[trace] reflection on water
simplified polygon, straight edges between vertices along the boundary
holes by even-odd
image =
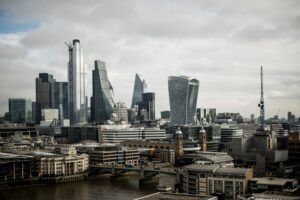
[[[138,180],[138,176],[134,175],[126,176],[115,179],[111,179],[106,175],[100,175],[102,176],[91,177],[88,181],[75,182],[52,185],[39,185],[16,188],[10,189],[0,190],[0,199],[3,200],[52,200],[94,200],[99,199],[103,200],[107,199],[124,200],[128,200],[136,198],[152,193],[156,192],[156,187],[158,183],[151,181],[140,186],[139,187]],[[175,182],[175,177],[168,175],[160,175],[159,183],[169,185],[173,187]]]

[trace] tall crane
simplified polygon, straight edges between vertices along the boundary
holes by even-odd
[[[263,66],[261,66],[261,70],[260,74],[261,78],[261,93],[260,104],[259,102],[258,106],[260,109],[260,114],[259,125],[259,129],[260,131],[264,131],[265,127],[265,115],[264,102],[264,98],[263,83]]]

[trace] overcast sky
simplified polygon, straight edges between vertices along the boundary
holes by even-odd
[[[135,73],[139,73],[147,82],[149,91],[156,93],[157,118],[160,110],[169,110],[168,85],[168,75],[185,75],[200,80],[198,107],[216,107],[218,112],[238,112],[247,117],[253,112],[257,117],[260,111],[257,106],[260,96],[260,66],[264,65],[264,73],[266,114],[269,118],[279,112],[279,117],[286,117],[288,110],[300,117],[300,1],[270,1],[266,0],[248,1],[211,1],[147,0],[127,1],[123,0],[91,1],[42,0],[30,1],[0,0],[0,113],[8,112],[8,97],[23,97],[35,100],[35,79],[41,71],[53,74],[57,81],[67,81],[67,72],[68,50],[64,43],[76,38],[81,40],[85,61],[88,65],[89,83],[89,97],[91,93],[91,77],[94,59],[105,60],[109,78],[114,88],[117,101],[123,101],[130,107],[132,95]]]

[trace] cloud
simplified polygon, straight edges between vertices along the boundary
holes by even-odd
[[[291,110],[300,116],[299,89],[300,59],[298,55],[300,50],[299,31],[299,15],[300,3],[296,1],[238,1],[230,0],[225,2],[219,1],[157,1],[147,1],[139,0],[119,1],[115,0],[105,1],[92,0],[86,1],[52,1],[48,0],[36,1],[31,0],[25,1],[6,0],[0,2],[0,9],[5,11],[7,23],[18,24],[39,24],[24,32],[0,34],[0,65],[1,69],[0,80],[0,114],[7,110],[7,99],[14,96],[25,97],[35,100],[35,91],[34,80],[40,72],[48,72],[54,75],[57,80],[67,81],[67,72],[68,50],[64,43],[76,38],[80,39],[83,48],[84,58],[90,71],[89,75],[89,96],[91,92],[91,72],[95,58],[106,62],[109,76],[114,88],[117,100],[125,101],[126,105],[130,106],[135,72],[140,73],[147,81],[150,91],[156,92],[156,100],[157,116],[159,111],[169,109],[168,88],[167,81],[168,75],[187,75],[200,80],[198,107],[216,107],[218,111],[228,111],[239,112],[247,116],[252,113],[258,113],[257,103],[259,99],[259,66],[264,65],[265,75],[266,110],[268,116],[273,116],[281,106],[282,115]]]

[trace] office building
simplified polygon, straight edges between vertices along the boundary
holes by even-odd
[[[121,102],[119,102],[114,105],[114,107],[113,112],[115,116],[112,117],[114,117],[114,121],[117,122],[123,122],[127,123],[128,121],[128,111],[126,106],[125,103]]]
[[[217,165],[192,164],[187,166],[183,167],[183,189],[184,193],[199,195],[217,195],[222,198],[231,199],[237,199],[238,194],[242,196],[246,194],[248,187],[248,180],[253,177],[253,170],[245,168],[231,168],[221,167]]]
[[[100,143],[102,143],[102,134],[101,127],[99,126],[71,126],[69,127],[61,127],[62,134],[61,137],[66,139],[69,143],[78,143],[82,141],[89,140],[94,141]]]
[[[68,70],[68,80],[69,86],[68,84],[69,102],[69,113],[70,123],[73,124],[82,123],[86,123],[87,105],[86,89],[87,85],[87,67],[84,63],[81,45],[79,39],[74,39],[72,43],[68,44],[69,55]]]
[[[142,94],[146,92],[146,88],[147,86],[145,80],[143,80],[137,73],[135,77],[135,78],[133,94],[131,108],[133,108],[136,106],[134,105],[139,105],[139,103],[143,101],[143,97]]]
[[[196,121],[196,111],[197,99],[198,95],[199,81],[196,79],[191,79],[187,77],[183,76],[170,76],[168,82],[169,93],[169,97],[171,113],[171,123],[174,124],[183,125],[194,124]]]
[[[161,111],[161,119],[170,119],[170,111]]]
[[[243,130],[238,127],[239,126],[233,125],[223,124],[221,127],[221,143],[223,147],[223,148],[228,149],[231,145],[233,137],[234,138],[239,138],[243,137]]]
[[[137,198],[133,200],[218,200],[218,198],[213,196],[203,196],[187,194],[179,193],[161,192],[155,192],[157,193],[150,194],[143,197]]]
[[[55,81],[52,75],[47,73],[40,73],[38,78],[36,78],[36,123],[38,123],[39,124],[41,120],[41,110],[44,109],[50,108],[54,108],[54,81]]]
[[[9,109],[10,121],[13,123],[20,123],[31,122],[32,120],[32,104],[31,100],[29,100],[22,98],[10,98],[9,101]]]
[[[216,108],[197,108],[196,113],[197,121],[200,122],[207,123],[211,123],[215,121],[217,113],[216,112]]]
[[[69,108],[68,101],[68,82],[54,82],[54,108],[59,109],[59,119],[61,120],[65,119],[69,119]]]
[[[142,96],[142,102],[139,103],[139,107],[140,113],[142,109],[146,111],[145,112],[144,116],[142,120],[147,121],[147,120],[152,121],[156,120],[155,119],[155,93],[149,92],[147,93],[143,93]]]
[[[93,149],[90,153],[90,164],[93,165],[105,164],[110,165],[117,164],[134,165],[138,165],[138,161],[140,157],[139,155],[139,151],[135,148],[130,148],[122,147],[119,145],[104,144],[96,147],[93,147]]]
[[[112,86],[108,78],[105,62],[103,62],[99,60],[95,60],[95,68],[93,71],[93,93],[91,105],[91,121],[95,122],[102,123],[110,119],[113,112],[114,104],[114,95]]]

